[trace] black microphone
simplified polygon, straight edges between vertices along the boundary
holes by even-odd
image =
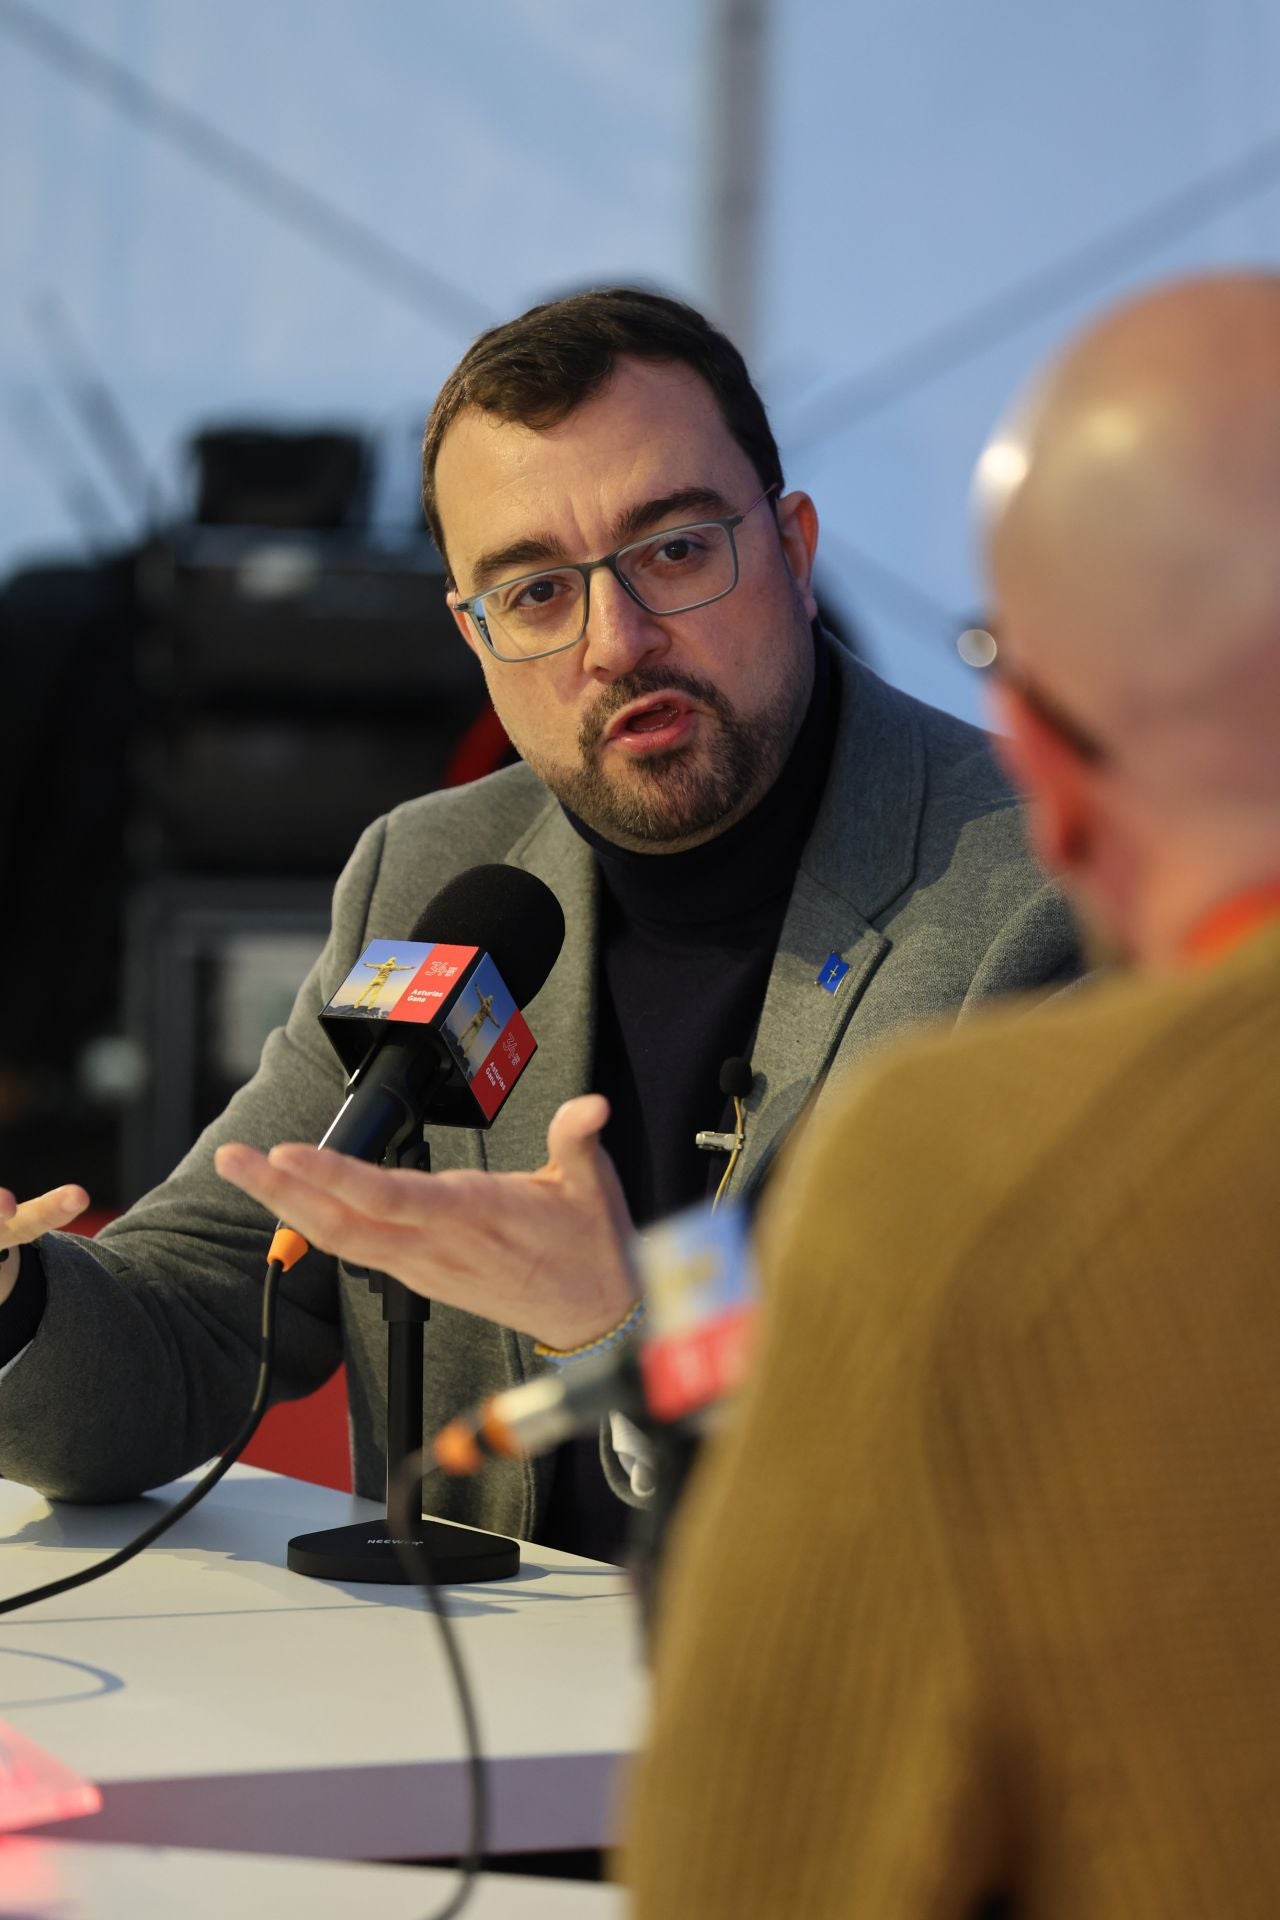
[[[543,1454],[563,1441],[597,1427],[602,1416],[615,1410],[642,1421],[647,1415],[637,1340],[631,1339],[625,1345],[542,1374],[484,1400],[449,1422],[436,1436],[431,1446],[436,1462],[451,1476],[466,1476],[478,1472],[488,1457],[527,1458]]]
[[[366,1161],[428,1168],[423,1123],[488,1127],[537,1046],[520,1010],[543,986],[564,940],[564,915],[552,891],[535,876],[503,864],[467,869],[439,891],[420,914],[407,941],[374,939],[319,1016],[322,1028],[350,1075],[347,1098],[320,1144]],[[386,1453],[389,1504],[423,1441],[423,1333],[430,1303],[389,1274],[367,1274],[388,1326]],[[307,1576],[348,1581],[406,1582],[418,1576],[399,1556],[403,1523],[389,1512],[386,1522],[359,1522],[295,1537],[288,1543],[287,1566]],[[492,1534],[422,1519],[421,1472],[410,1528],[449,1582],[508,1578],[520,1569],[517,1543]],[[276,1237],[297,1257],[307,1243],[284,1227]]]
[[[346,1100],[319,1144],[375,1164],[392,1154],[424,1123],[488,1128],[537,1045],[519,1011],[543,986],[563,943],[565,924],[561,905],[546,884],[525,870],[493,863],[469,868],[445,885],[423,909],[406,941],[372,941],[320,1016],[321,1025],[350,1075]]]
[[[737,1056],[726,1059],[721,1066],[719,1084],[721,1092],[727,1096],[744,1100],[750,1092],[754,1077],[749,1061]]]

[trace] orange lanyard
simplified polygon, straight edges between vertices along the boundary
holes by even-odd
[[[1183,943],[1182,951],[1185,958],[1200,962],[1212,962],[1220,959],[1271,920],[1280,918],[1280,880],[1250,889],[1215,907],[1196,925]]]

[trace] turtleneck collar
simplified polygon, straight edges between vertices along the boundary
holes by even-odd
[[[567,820],[593,850],[604,885],[627,919],[656,925],[708,925],[748,915],[792,889],[800,851],[808,836],[826,780],[836,727],[839,692],[830,657],[830,642],[815,628],[815,677],[810,702],[788,759],[776,781],[751,812],[726,831],[702,845],[675,854],[653,854],[621,849],[564,808]]]

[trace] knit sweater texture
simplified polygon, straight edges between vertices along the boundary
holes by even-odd
[[[949,1920],[1007,1911],[1029,1920],[1271,1920],[1280,1910],[1280,1095],[1280,929],[1270,927],[1218,964],[1080,989],[1040,1012],[991,1014],[890,1057],[793,1148],[763,1209],[764,1316],[754,1378],[681,1511],[662,1604],[652,1740],[635,1792],[626,1862],[639,1919]]]

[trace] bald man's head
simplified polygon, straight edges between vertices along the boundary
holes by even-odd
[[[1280,429],[1280,277],[1244,275],[1184,282],[1127,305],[1091,331],[1041,378],[992,437],[976,475],[1003,662],[1102,742],[1115,807],[1145,839],[1175,836],[1203,845],[1210,831],[1261,850],[1268,833],[1280,867]]]

